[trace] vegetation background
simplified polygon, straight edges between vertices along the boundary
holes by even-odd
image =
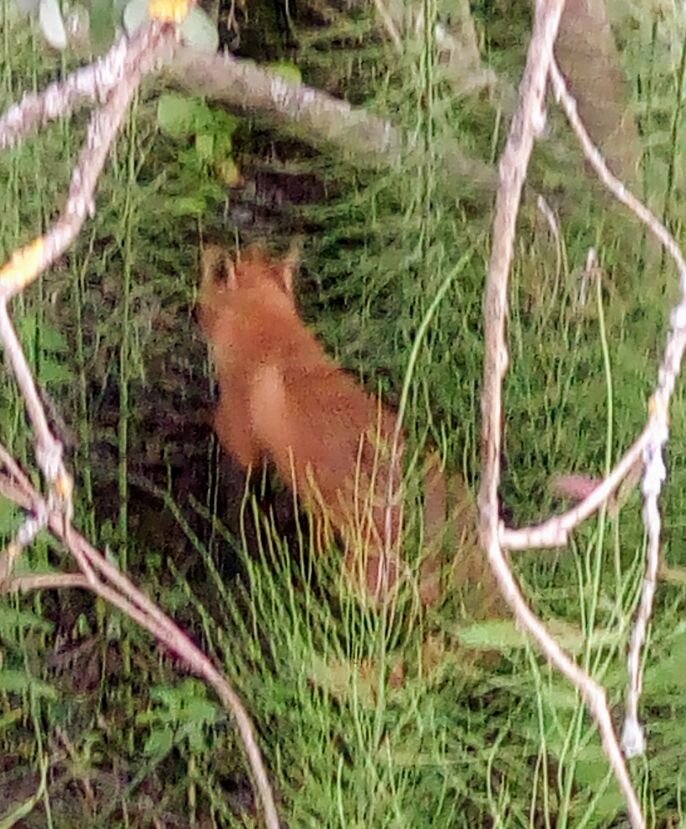
[[[337,358],[393,403],[410,382],[405,421],[415,447],[437,444],[450,470],[473,484],[478,464],[479,391],[483,356],[481,306],[492,203],[487,199],[459,198],[446,185],[441,150],[455,135],[470,154],[493,165],[502,146],[508,106],[485,93],[458,99],[429,43],[410,31],[400,56],[383,37],[370,5],[356,1],[260,2],[208,9],[220,20],[220,39],[238,57],[279,64],[280,71],[387,117],[417,137],[421,152],[417,169],[359,170],[333,148],[318,150],[269,124],[149,82],[136,101],[99,189],[97,213],[70,254],[13,304],[13,315],[78,480],[77,523],[225,666],[257,724],[285,826],[294,827],[624,827],[623,804],[583,707],[569,687],[542,663],[508,621],[484,618],[472,596],[456,589],[438,610],[422,617],[409,600],[388,620],[366,611],[340,593],[335,557],[312,556],[306,520],[293,514],[289,497],[267,476],[244,491],[242,477],[220,453],[209,424],[214,388],[207,352],[193,317],[200,240],[266,239],[278,251],[298,233],[306,238],[298,291],[303,314]],[[187,678],[132,625],[86,594],[62,592],[3,598],[0,604],[0,827],[257,826],[252,791],[232,723],[197,680]],[[559,114],[551,107],[548,137],[536,151],[511,290],[504,499],[507,520],[518,526],[560,508],[548,483],[555,472],[602,472],[640,430],[665,336],[664,314],[676,292],[672,270],[589,180]],[[608,513],[577,533],[569,549],[519,556],[513,561],[528,597],[561,638],[608,688],[620,723],[626,634],[642,573],[643,535],[636,492],[619,517]],[[648,757],[632,762],[652,827],[686,826],[682,804],[686,669],[684,502],[683,409],[680,391],[672,415],[668,484],[663,499],[668,577],[661,585],[647,659],[643,712],[649,735]],[[680,238],[683,219],[685,16],[677,7],[647,3],[627,5],[614,26],[641,146],[637,189]],[[0,260],[48,225],[59,208],[86,121],[78,116],[1,155]],[[2,0],[0,90],[3,110],[26,90],[39,90],[84,57],[52,53],[8,0]],[[505,84],[518,84],[531,25],[527,1],[470,4],[482,57]],[[4,442],[28,469],[34,455],[21,401],[7,373],[0,381],[0,419]],[[43,535],[21,561],[27,571],[59,567],[61,552]],[[450,279],[409,376],[407,359],[433,298]],[[11,539],[21,516],[0,502],[0,533]],[[450,4],[425,0],[424,12],[451,28]],[[555,232],[535,206],[541,191],[560,220]],[[583,275],[590,246],[600,258],[596,276]]]

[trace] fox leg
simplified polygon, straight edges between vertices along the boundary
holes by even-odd
[[[244,468],[251,467],[255,469],[261,466],[262,460],[261,448],[254,434],[251,422],[250,413],[247,405],[242,405],[241,396],[233,396],[229,406],[220,403],[215,415],[214,426],[218,439],[227,452]]]

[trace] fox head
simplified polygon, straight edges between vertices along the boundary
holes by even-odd
[[[295,241],[283,259],[272,258],[261,246],[254,244],[237,253],[235,259],[228,250],[218,245],[207,245],[202,252],[201,273],[201,282],[198,300],[199,321],[206,335],[211,338],[214,326],[223,309],[244,290],[254,292],[267,302],[270,294],[284,297],[294,305],[294,279],[299,261],[299,243]]]

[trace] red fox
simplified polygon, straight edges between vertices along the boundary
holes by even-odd
[[[199,307],[199,323],[213,348],[220,395],[213,425],[222,446],[244,467],[257,467],[271,460],[284,481],[327,528],[337,531],[345,544],[347,568],[373,601],[386,600],[392,595],[400,575],[399,549],[402,531],[402,464],[405,438],[394,413],[376,397],[369,394],[329,356],[299,316],[292,287],[297,263],[293,254],[276,261],[256,245],[243,250],[235,261],[222,247],[210,246],[203,251]],[[442,525],[445,514],[445,488],[440,467],[433,465],[427,476],[427,524]],[[434,603],[439,596],[437,561],[428,561],[421,574],[420,594],[424,604]]]

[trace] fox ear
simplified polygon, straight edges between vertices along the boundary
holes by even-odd
[[[238,285],[235,262],[228,253],[225,255],[224,262],[223,279],[229,289],[234,290]]]
[[[291,297],[294,291],[294,284],[295,276],[300,265],[303,243],[302,237],[295,237],[292,241],[285,257],[281,263],[281,269],[283,285],[286,292]]]
[[[225,249],[217,245],[208,245],[203,249],[201,261],[201,285],[208,287],[213,286],[221,288],[225,287],[234,288],[236,284],[235,266],[231,257]]]

